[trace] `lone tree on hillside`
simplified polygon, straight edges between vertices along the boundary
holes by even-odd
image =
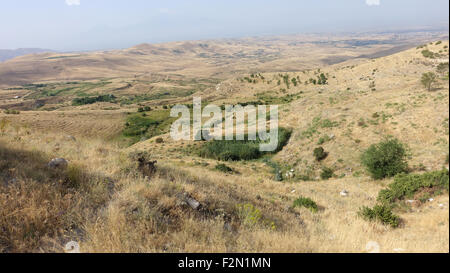
[[[432,87],[433,84],[437,81],[437,77],[435,73],[431,72],[427,72],[422,75],[421,81],[424,86],[424,87],[428,89],[428,91],[431,91]]]
[[[439,74],[444,75],[447,73],[448,73],[449,69],[449,63],[447,62],[445,63],[441,63],[438,65],[436,70]]]

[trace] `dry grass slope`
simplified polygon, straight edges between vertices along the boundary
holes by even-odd
[[[448,128],[449,104],[448,74],[440,76],[433,90],[428,92],[420,83],[422,73],[436,70],[439,63],[448,62],[448,42],[427,44],[428,51],[440,52],[440,58],[429,59],[423,56],[421,48],[414,48],[389,56],[371,60],[361,59],[319,68],[315,62],[310,62],[311,69],[294,69],[298,72],[257,72],[242,68],[244,72],[216,83],[199,80],[204,88],[196,93],[216,104],[259,101],[280,104],[280,126],[293,129],[293,135],[283,150],[267,159],[227,163],[236,173],[224,173],[216,170],[217,161],[198,157],[189,151],[202,144],[189,141],[175,142],[164,134],[125,148],[117,140],[124,127],[128,112],[136,113],[138,107],[147,105],[159,110],[178,101],[189,103],[190,96],[181,95],[128,104],[108,103],[74,106],[69,103],[76,93],[69,93],[50,98],[48,111],[38,109],[30,110],[23,105],[19,114],[0,113],[0,252],[62,252],[65,244],[73,240],[80,242],[82,252],[365,252],[368,241],[378,241],[382,252],[449,252],[449,197],[447,192],[424,204],[417,206],[404,205],[397,212],[402,220],[400,228],[394,229],[375,222],[366,222],[356,214],[361,206],[375,206],[377,194],[393,180],[373,181],[360,164],[359,156],[364,149],[388,136],[395,136],[410,147],[408,162],[412,172],[443,169],[448,154],[449,132]],[[108,85],[85,91],[90,94],[108,94],[115,88],[119,96],[138,95],[148,91],[144,78],[133,79],[133,75],[120,75]],[[182,50],[188,56],[198,54],[199,46],[204,54],[217,54],[217,47],[234,52],[233,45],[224,46],[220,43],[211,48],[190,43],[174,44],[172,49]],[[158,160],[156,173],[148,177],[141,173],[138,164],[131,155],[136,151],[148,153],[153,160]],[[142,56],[149,53],[161,57],[175,54],[165,47],[142,45],[119,54]],[[0,107],[18,102],[10,96],[38,95],[42,92],[10,89],[0,92]],[[162,77],[153,79],[150,86],[198,86],[199,82],[187,82],[184,76],[173,82]],[[317,213],[305,208],[293,207],[293,202],[300,196],[309,197],[318,204]],[[270,162],[277,165],[283,172],[294,169],[296,176],[281,182],[275,181]],[[61,157],[70,161],[68,170],[52,170],[47,167],[48,160]],[[314,160],[313,149],[323,146],[330,155],[319,163]],[[331,167],[336,175],[329,180],[321,181],[319,175],[323,167]],[[322,73],[328,77],[328,85],[309,84],[309,78],[316,79]],[[49,54],[48,62],[76,61],[77,56],[62,59]],[[192,209],[186,202],[186,198],[193,198],[201,204],[199,210]],[[205,79],[210,73],[195,71],[189,77]],[[99,66],[94,82],[100,81],[98,75],[111,73]],[[5,63],[12,66],[17,62],[28,62],[29,56]],[[37,99],[18,98],[21,103],[34,103]],[[282,77],[287,74],[290,82],[288,89]],[[339,194],[344,188],[350,193],[345,198]],[[76,65],[67,62],[68,69],[76,69]],[[186,64],[187,72],[195,63]],[[349,50],[355,56],[362,52]],[[106,58],[100,52],[96,58]]]

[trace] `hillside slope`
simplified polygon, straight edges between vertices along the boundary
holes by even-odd
[[[121,78],[109,80],[99,79],[74,83],[59,82],[1,91],[0,105],[26,104],[45,99],[51,104],[41,107],[16,106],[22,112],[4,111],[0,113],[0,208],[0,241],[0,252],[63,252],[65,243],[73,240],[79,242],[84,252],[368,252],[368,243],[373,241],[379,244],[381,252],[449,252],[449,191],[420,192],[407,200],[400,200],[395,212],[401,220],[398,228],[364,220],[358,213],[363,206],[372,207],[377,203],[378,193],[393,182],[393,178],[373,180],[360,162],[360,154],[370,145],[390,136],[397,138],[409,147],[408,165],[412,174],[448,169],[449,129],[448,41],[430,43],[391,55],[371,60],[357,58],[338,64],[288,72],[247,71],[219,81],[203,82],[202,89],[188,95],[178,90],[169,96],[139,97],[140,92],[156,84],[163,90],[175,82],[162,77],[156,82],[146,83],[124,73]],[[189,104],[193,95],[218,105],[239,103],[258,104],[278,104],[280,109],[280,126],[292,129],[292,135],[281,151],[250,160],[220,161],[203,156],[199,151],[209,142],[199,141],[173,141],[168,134],[170,106],[178,101]],[[117,94],[117,100],[79,105],[71,103],[73,98],[89,98],[108,93]],[[424,72],[438,73],[438,80],[428,92],[419,80]],[[53,158],[68,159],[68,169],[51,169],[46,164]],[[317,207],[306,208],[293,205],[299,197],[307,197],[314,201]],[[328,157],[319,163],[314,159],[313,150],[320,146],[328,152]],[[162,50],[147,45],[140,45],[124,55]],[[196,54],[199,46],[186,43],[182,46],[185,55]],[[335,173],[329,180],[322,179],[320,175],[325,166]],[[176,82],[177,86],[201,85],[183,78]],[[195,63],[190,63],[186,69],[198,69]],[[109,67],[99,67],[107,75]],[[25,97],[14,99],[16,92]],[[291,169],[295,176],[285,176]]]

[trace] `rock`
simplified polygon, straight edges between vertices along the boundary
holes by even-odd
[[[56,159],[52,159],[48,164],[48,167],[55,169],[60,169],[64,170],[67,169],[68,165],[68,161],[62,158],[54,158]]]
[[[410,203],[415,203],[417,201],[415,200],[408,200],[405,202]]]
[[[183,192],[185,193],[178,193],[176,196],[178,200],[178,205],[183,205],[181,206],[188,205],[193,209],[196,210],[200,208],[201,204],[196,200],[190,196],[187,192]]]
[[[295,189],[291,191],[291,193],[295,193],[297,191]]]
[[[434,200],[435,199],[432,198],[428,199],[428,202],[433,202]]]
[[[440,209],[441,208],[444,208],[446,206],[443,204],[439,204]]]
[[[344,190],[340,192],[340,194],[343,198],[344,197],[348,196],[349,192],[345,190]]]
[[[188,197],[186,199],[187,204],[193,209],[196,210],[200,207],[200,203],[196,200],[192,198]]]
[[[74,241],[70,241],[72,242],[67,243],[64,248],[64,251],[67,253],[80,253],[81,251],[80,252],[80,247],[78,243]]]
[[[336,137],[335,136],[334,134],[330,134],[329,136],[330,140],[332,140]]]

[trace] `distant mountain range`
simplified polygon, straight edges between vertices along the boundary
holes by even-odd
[[[53,50],[36,48],[21,48],[19,49],[10,50],[6,49],[0,49],[0,62],[3,62],[10,59],[20,56],[37,53],[51,52],[55,52]]]

